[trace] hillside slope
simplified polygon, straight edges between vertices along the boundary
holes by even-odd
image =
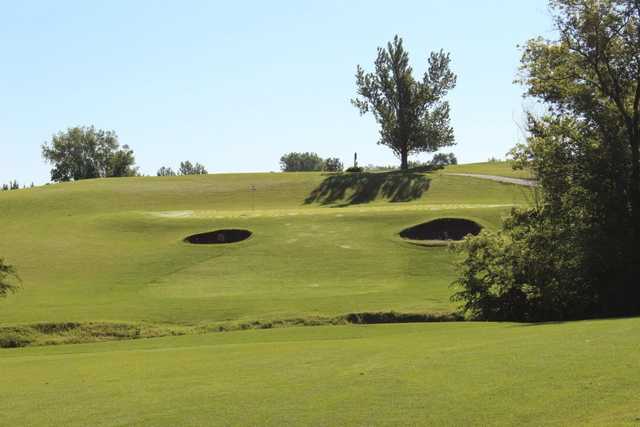
[[[336,315],[357,311],[383,311],[442,312],[451,310],[449,283],[454,275],[450,254],[444,248],[418,248],[401,241],[396,234],[405,227],[439,216],[461,216],[473,219],[488,227],[495,227],[512,205],[527,203],[526,191],[516,186],[443,175],[401,174],[325,175],[318,173],[296,173],[288,174],[231,174],[179,177],[104,179],[61,184],[0,194],[0,253],[18,268],[25,283],[21,291],[2,302],[3,323],[63,322],[68,321],[143,321],[159,323],[191,324]],[[185,236],[221,228],[248,228],[254,233],[250,240],[232,245],[194,246],[181,242]]]

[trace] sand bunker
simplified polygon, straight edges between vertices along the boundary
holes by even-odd
[[[456,241],[463,240],[467,234],[475,235],[479,234],[482,229],[480,225],[473,221],[455,218],[442,218],[408,228],[400,232],[400,236],[406,239],[415,240],[444,241],[451,240]]]
[[[193,244],[226,244],[238,242],[248,239],[252,234],[250,231],[241,229],[223,229],[225,230],[220,230],[192,235],[185,238],[184,241]]]

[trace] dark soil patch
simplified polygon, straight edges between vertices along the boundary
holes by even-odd
[[[193,244],[226,244],[238,242],[248,239],[252,234],[250,231],[241,229],[227,229],[223,230],[220,230],[192,235],[185,238],[184,241]]]
[[[400,236],[406,239],[415,240],[430,240],[443,241],[451,240],[456,241],[463,240],[466,235],[478,235],[482,229],[480,225],[473,221],[455,218],[442,218],[408,228],[400,232]]]

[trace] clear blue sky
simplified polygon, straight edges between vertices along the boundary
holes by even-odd
[[[348,101],[355,93],[354,74],[357,63],[371,70],[377,48],[398,33],[404,38],[416,72],[422,74],[429,51],[443,48],[451,53],[459,84],[451,96],[452,118],[458,144],[453,150],[462,162],[484,161],[491,156],[502,157],[522,136],[518,127],[523,110],[522,88],[512,84],[520,56],[517,45],[536,35],[550,35],[551,26],[544,0],[375,1],[335,0],[301,1],[39,1],[0,1],[0,183],[16,178],[22,183],[46,183],[50,167],[41,160],[40,146],[56,132],[78,124],[116,130],[122,144],[130,144],[143,174],[153,174],[162,165],[176,166],[180,160],[190,159],[205,164],[210,172],[278,170],[279,155],[289,151],[314,151],[323,156],[338,156],[348,164],[357,150],[362,164],[397,164],[389,149],[377,145],[377,128],[372,116],[361,117]]]

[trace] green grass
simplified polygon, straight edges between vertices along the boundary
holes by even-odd
[[[434,175],[422,197],[403,203],[392,203],[378,195],[371,202],[343,207],[350,194],[328,205],[304,201],[328,177],[314,173],[302,174],[242,174],[193,177],[112,179],[63,184],[0,194],[0,216],[7,219],[0,224],[0,253],[18,268],[24,282],[23,289],[2,304],[3,324],[19,324],[41,322],[148,322],[161,324],[200,325],[222,322],[282,319],[315,316],[336,316],[351,312],[384,311],[444,313],[455,308],[449,300],[454,273],[451,256],[445,248],[420,248],[402,241],[396,234],[405,227],[441,216],[460,216],[474,219],[488,227],[496,227],[511,205],[525,203],[525,190],[519,187],[464,178]],[[188,234],[228,227],[248,228],[255,233],[248,241],[226,246],[192,246],[181,242]],[[252,183],[258,190],[252,195],[248,190]]]
[[[528,190],[517,186],[436,173],[427,175],[391,173],[333,176],[316,173],[282,174],[235,174],[186,177],[104,179],[0,193],[0,253],[18,268],[24,284],[18,293],[0,301],[0,343],[35,346],[0,351],[0,425],[521,425],[637,425],[640,421],[640,348],[637,342],[640,319],[580,322],[536,326],[469,322],[345,326],[368,316],[346,316],[365,312],[399,321],[418,318],[407,314],[423,314],[423,320],[443,320],[452,310],[450,282],[455,278],[452,253],[444,247],[419,247],[397,237],[401,229],[439,216],[470,218],[489,228],[496,228],[512,206],[529,203]],[[246,227],[255,233],[249,240],[227,246],[192,246],[181,242],[189,234],[230,227]],[[488,169],[463,172],[508,174],[503,164]]]
[[[453,173],[468,173],[490,175],[524,179],[532,179],[533,177],[531,171],[527,170],[514,170],[510,161],[501,161],[497,162],[489,162],[465,164],[447,166],[444,170],[444,172]]]
[[[146,340],[6,350],[0,352],[0,393],[1,425],[150,425],[154,426],[195,425],[426,425],[637,425],[640,420],[640,347],[636,338],[640,330],[640,318],[531,326],[509,324],[469,323],[318,327],[236,332]]]

